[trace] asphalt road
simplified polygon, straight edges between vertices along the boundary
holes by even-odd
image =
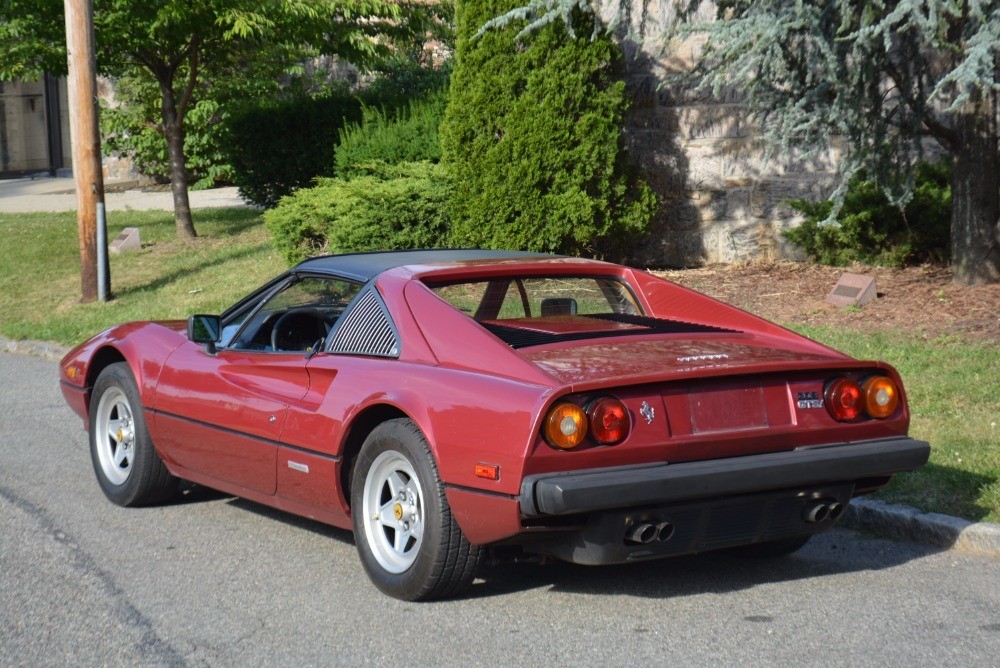
[[[385,597],[366,582],[350,534],[195,487],[174,505],[148,509],[120,509],[106,501],[94,480],[84,433],[57,391],[55,363],[29,357],[0,356],[0,666],[75,665],[537,665],[927,665],[1000,666],[1000,561],[885,541],[839,530],[820,536],[796,556],[767,562],[708,555],[622,567],[590,568],[562,565],[511,564],[490,568],[466,599],[425,604],[404,603]]]

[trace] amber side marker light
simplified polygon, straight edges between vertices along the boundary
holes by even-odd
[[[594,440],[601,444],[610,445],[619,443],[627,437],[631,428],[631,417],[628,410],[621,401],[613,397],[606,397],[595,400],[589,407],[587,411],[590,433]]]
[[[872,376],[865,380],[862,387],[864,398],[865,411],[873,418],[884,419],[894,414],[899,404],[899,392],[897,386],[890,378],[883,376]]]
[[[554,447],[561,449],[573,449],[582,443],[587,433],[587,416],[583,409],[574,404],[565,402],[556,405],[549,411],[544,424],[544,435],[547,442]]]
[[[475,476],[481,478],[494,481],[498,481],[500,477],[500,466],[492,464],[477,463],[475,466]]]
[[[828,385],[824,394],[825,404],[831,415],[838,421],[852,421],[860,417],[863,406],[862,389],[858,382],[848,378],[839,378]]]

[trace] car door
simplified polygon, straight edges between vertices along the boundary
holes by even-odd
[[[279,441],[289,405],[303,398],[309,389],[307,358],[360,286],[324,277],[293,277],[289,282],[223,323],[224,339],[215,353],[196,343],[184,343],[167,360],[157,384],[156,401],[157,440],[164,457],[176,466],[262,493],[275,494]]]

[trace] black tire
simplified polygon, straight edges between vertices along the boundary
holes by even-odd
[[[176,492],[179,480],[171,475],[156,452],[145,422],[140,395],[130,368],[126,362],[111,364],[101,372],[94,386],[90,403],[89,424],[89,439],[92,462],[99,485],[110,501],[121,506],[138,506],[155,504],[167,500]],[[115,426],[119,427],[116,436],[111,436]]]
[[[367,437],[354,464],[351,488],[352,513],[356,544],[364,569],[371,580],[382,592],[399,599],[413,601],[448,597],[464,593],[472,583],[483,550],[469,543],[454,520],[428,444],[418,427],[409,419],[395,419],[380,424]],[[405,482],[402,500],[391,495],[389,477],[394,475],[397,482]],[[410,531],[416,532],[419,525],[420,538],[413,538]],[[392,517],[379,518],[392,508]]]
[[[806,545],[811,538],[812,534],[796,536],[731,548],[727,551],[732,555],[747,558],[775,558],[784,556],[794,553]]]

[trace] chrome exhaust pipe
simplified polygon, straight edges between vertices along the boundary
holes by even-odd
[[[845,506],[839,502],[835,501],[828,505],[828,516],[831,521],[835,521],[840,518],[843,514],[845,510]]]
[[[668,522],[662,522],[656,525],[656,541],[662,543],[672,538],[674,531],[674,527],[672,523]]]
[[[626,539],[632,542],[644,544],[648,544],[657,538],[657,527],[648,523],[640,523],[627,529],[626,534]]]
[[[830,508],[825,502],[817,501],[806,506],[803,512],[803,518],[806,522],[813,523],[819,523],[828,519],[830,514]]]

